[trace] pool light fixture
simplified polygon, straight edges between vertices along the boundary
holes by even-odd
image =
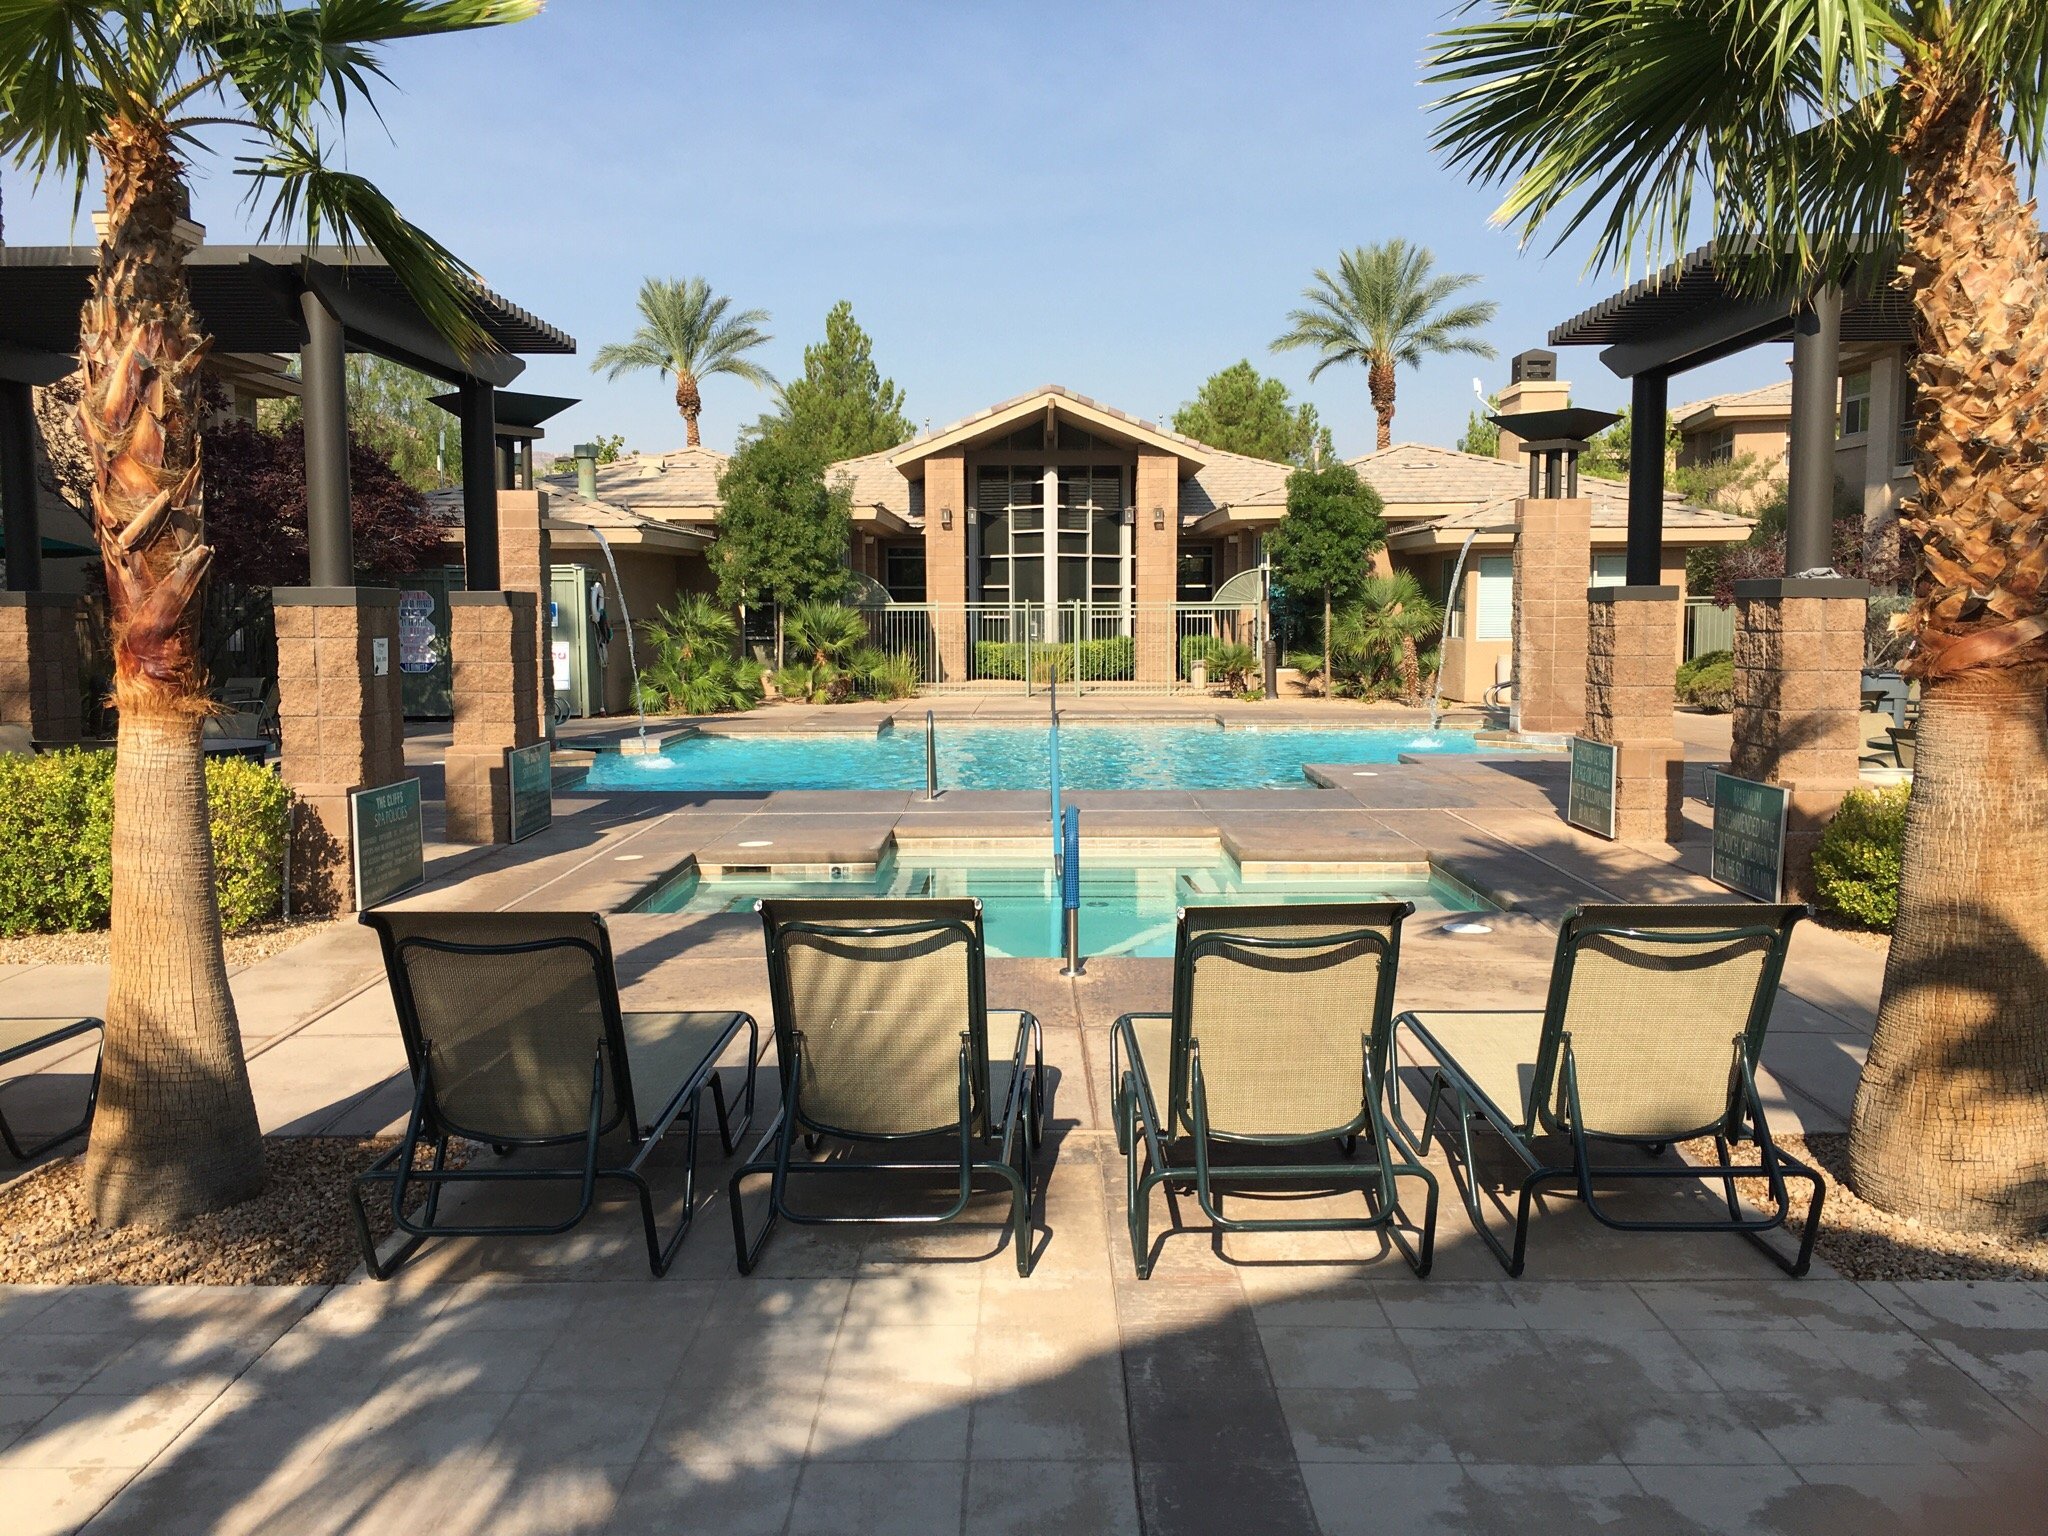
[[[738,846],[744,848],[763,848],[772,846],[772,840],[760,839],[741,841]]]
[[[1443,924],[1439,930],[1443,934],[1455,936],[1477,936],[1490,935],[1493,931],[1491,926],[1475,918],[1455,918]]]

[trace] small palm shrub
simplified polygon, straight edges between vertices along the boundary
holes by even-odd
[[[1232,642],[1219,642],[1210,649],[1207,659],[1211,679],[1222,682],[1231,693],[1240,694],[1249,690],[1259,670],[1258,653],[1249,645]]]
[[[815,600],[795,605],[785,615],[783,625],[785,659],[844,667],[853,660],[855,653],[869,644],[868,624],[859,610],[831,601]]]
[[[1677,669],[1675,689],[1678,702],[1716,713],[1732,709],[1734,686],[1732,653],[1726,650],[1704,652]]]
[[[855,669],[858,689],[867,698],[892,701],[912,697],[916,692],[919,681],[914,663],[908,655],[886,653],[870,647],[855,654]]]
[[[1910,785],[1898,785],[1850,790],[1817,844],[1812,858],[1816,891],[1822,906],[1868,929],[1889,930],[1896,919],[1901,872],[1903,836]]]
[[[733,615],[706,594],[684,594],[669,608],[658,610],[643,628],[650,645],[650,656],[639,677],[639,704],[652,713],[711,714],[751,708],[763,699],[760,664],[733,656],[738,630]]]

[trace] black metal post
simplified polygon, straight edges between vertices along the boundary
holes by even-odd
[[[1821,289],[1795,316],[1793,343],[1793,394],[1789,452],[1786,575],[1832,566],[1832,519],[1840,355],[1841,292],[1833,287]]]
[[[497,465],[494,388],[481,380],[467,379],[459,386],[466,584],[469,591],[496,591],[500,585]]]
[[[37,438],[31,385],[8,380],[0,383],[0,515],[4,515],[7,591],[41,591],[41,536],[34,460]]]
[[[309,289],[300,296],[306,335],[301,357],[307,490],[307,529],[310,585],[314,587],[347,587],[354,584],[346,386],[346,347],[341,322]]]
[[[517,488],[516,469],[516,447],[510,439],[498,439],[496,443],[497,483],[499,489],[508,490]]]
[[[1632,381],[1625,579],[1629,586],[1656,586],[1661,584],[1665,479],[1665,425],[1668,408],[1668,374],[1658,371],[1636,374]]]

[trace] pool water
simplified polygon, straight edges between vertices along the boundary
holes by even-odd
[[[1305,763],[1387,764],[1407,753],[1471,753],[1477,750],[1473,732],[1412,728],[1346,729],[1244,728],[1227,730],[1214,725],[1128,725],[1062,722],[1059,741],[1062,784],[1069,789],[1201,789],[1302,787]],[[671,743],[657,756],[600,752],[584,783],[595,790],[756,791],[787,789],[923,789],[924,737],[922,729],[890,729],[876,736],[849,735],[694,737]],[[940,726],[936,730],[941,789],[1041,789],[1049,785],[1049,733],[1044,726]]]
[[[1238,902],[1297,904],[1343,900],[1409,900],[1417,905],[1416,920],[1491,908],[1469,892],[1436,874],[1247,876],[1225,855],[1204,863],[1128,861],[1082,865],[1079,926],[1082,951],[1085,956],[1171,956],[1177,912],[1181,907]],[[920,858],[898,861],[892,854],[872,871],[838,879],[800,879],[766,874],[701,877],[693,871],[665,884],[638,905],[642,912],[749,913],[762,897],[971,896],[982,900],[986,951],[994,956],[1049,957],[1063,953],[1057,884],[1046,860]]]

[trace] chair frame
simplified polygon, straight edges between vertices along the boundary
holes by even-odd
[[[700,1065],[677,1088],[643,1132],[635,1097],[608,929],[597,917],[598,943],[573,935],[497,944],[395,936],[381,913],[366,912],[361,920],[378,931],[416,1091],[402,1142],[357,1176],[351,1185],[352,1209],[367,1271],[375,1280],[389,1279],[430,1237],[553,1236],[572,1230],[591,1212],[599,1179],[624,1181],[637,1195],[651,1272],[663,1276],[694,1221],[701,1096],[709,1088],[722,1149],[729,1157],[752,1124],[760,1030],[752,1015],[734,1010],[732,1022]],[[603,1018],[603,1038],[592,1055],[590,1119],[581,1131],[541,1136],[508,1135],[501,1129],[464,1126],[444,1112],[433,1089],[430,1039],[421,1026],[404,961],[406,950],[509,957],[561,949],[579,950],[591,960]],[[442,1222],[437,1215],[441,1192],[450,1184],[577,1183],[578,1203],[570,1216],[553,1223]],[[571,1169],[447,1169],[448,1142],[454,1136],[490,1144],[501,1157],[519,1149],[581,1144],[582,1162]],[[645,1163],[679,1121],[686,1122],[682,1215],[665,1240],[660,1234]],[[741,1121],[732,1126],[716,1063],[744,1027],[749,1039]],[[388,1260],[379,1256],[368,1222],[364,1191],[371,1185],[388,1185],[394,1226],[408,1239]],[[624,1163],[605,1164],[601,1144],[606,1134],[623,1129],[634,1151]],[[405,1212],[407,1194],[416,1185],[428,1186],[420,1221]],[[422,1141],[433,1147],[432,1163],[423,1171],[414,1161]],[[613,1113],[603,1113],[607,1071],[613,1084]]]
[[[1754,1073],[1778,989],[1791,931],[1808,908],[1759,908],[1778,915],[1774,921],[1725,928],[1656,923],[1656,908],[1615,908],[1612,920],[1577,910],[1563,924],[1544,1007],[1536,1061],[1518,1123],[1483,1091],[1412,1010],[1394,1019],[1395,1035],[1405,1026],[1434,1060],[1418,1143],[1425,1153],[1433,1136],[1458,1135],[1463,1177],[1452,1174],[1474,1229],[1511,1277],[1523,1274],[1532,1202],[1545,1185],[1567,1185],[1593,1218],[1614,1231],[1739,1232],[1794,1279],[1808,1272],[1826,1195],[1821,1175],[1777,1145],[1769,1129]],[[1587,941],[1603,936],[1708,946],[1761,937],[1770,941],[1748,1020],[1731,1042],[1730,1092],[1725,1112],[1714,1122],[1663,1136],[1627,1136],[1590,1131],[1584,1127],[1572,1040],[1563,1025],[1577,952]],[[1593,1188],[1595,1179],[1720,1181],[1729,1213],[1728,1220],[1623,1218],[1604,1211]],[[1492,1232],[1485,1216],[1474,1156],[1474,1123],[1482,1124],[1510,1148],[1527,1170],[1513,1192],[1514,1230],[1511,1248]],[[1718,1167],[1646,1165],[1592,1166],[1593,1143],[1635,1146],[1657,1157],[1673,1142],[1709,1134],[1715,1139]],[[1783,1226],[1790,1212],[1786,1176],[1808,1181],[1813,1193],[1796,1253],[1789,1257],[1762,1236]],[[1760,1216],[1743,1215],[1735,1180],[1756,1176],[1766,1180],[1772,1208]],[[1567,1166],[1544,1161],[1532,1143],[1539,1133],[1568,1136],[1573,1158]],[[1751,1142],[1758,1148],[1754,1167],[1733,1166],[1730,1147]],[[1398,1071],[1389,1079],[1391,1117],[1401,1121]],[[1456,1109],[1450,1126],[1440,1125],[1439,1111],[1447,1101]],[[1559,1083],[1567,1103],[1563,1118],[1553,1107]]]
[[[1224,1232],[1384,1230],[1420,1278],[1432,1267],[1439,1187],[1407,1129],[1381,1110],[1392,1041],[1391,1012],[1398,970],[1400,924],[1415,908],[1403,902],[1389,935],[1373,927],[1310,935],[1238,933],[1217,929],[1188,938],[1186,908],[1179,913],[1172,1012],[1123,1014],[1112,1026],[1110,1052],[1117,1144],[1126,1161],[1127,1226],[1138,1278],[1149,1279],[1155,1262],[1149,1230],[1150,1194],[1161,1183],[1192,1188],[1205,1218]],[[1263,1135],[1219,1133],[1210,1125],[1199,1040],[1193,1037],[1191,1016],[1195,963],[1202,955],[1232,948],[1279,952],[1323,949],[1365,942],[1380,954],[1359,1116],[1343,1125],[1307,1134]],[[1373,1214],[1363,1218],[1233,1218],[1225,1215],[1215,1183],[1219,1180],[1281,1184],[1365,1180]],[[1283,1164],[1217,1164],[1214,1146],[1305,1146],[1336,1139],[1346,1162]],[[1137,1046],[1137,1019],[1172,1019],[1166,1114],[1162,1115],[1147,1068]],[[1398,1225],[1405,1216],[1397,1183],[1402,1175],[1419,1179],[1427,1192],[1419,1246],[1412,1247]],[[1313,913],[1314,905],[1234,907],[1250,918]],[[1183,1133],[1192,1141],[1193,1169],[1174,1164],[1168,1155]],[[1360,1135],[1369,1137],[1374,1163],[1353,1162]]]
[[[774,1119],[744,1164],[730,1177],[728,1195],[739,1272],[750,1275],[779,1220],[801,1225],[936,1226],[958,1219],[968,1209],[975,1174],[1002,1177],[1012,1194],[1010,1223],[1020,1277],[1031,1270],[1031,1209],[1037,1153],[1043,1141],[1045,1115],[1042,1032],[1036,1016],[1021,1010],[1009,1085],[1000,1120],[991,1115],[984,945],[976,900],[973,921],[942,914],[898,920],[821,920],[809,918],[778,922],[768,903],[757,903],[764,925],[782,1101]],[[791,933],[853,938],[908,937],[952,932],[967,940],[969,1026],[961,1031],[958,1064],[959,1152],[956,1161],[887,1160],[822,1163],[791,1161],[798,1134],[813,1151],[825,1137],[890,1146],[931,1138],[954,1127],[899,1133],[854,1132],[810,1119],[800,1103],[803,1033],[790,1027],[795,1013],[784,938]],[[787,1200],[791,1179],[849,1174],[958,1172],[958,1186],[952,1206],[937,1215],[838,1216],[797,1210]],[[741,1204],[743,1180],[765,1174],[770,1177],[768,1216],[750,1241]],[[998,1157],[976,1157],[976,1144],[999,1140]],[[875,902],[851,903],[872,914]]]
[[[0,1053],[0,1068],[48,1048],[96,1031],[101,1035],[101,1046],[96,1051],[84,1110],[81,1118],[75,1125],[25,1145],[17,1137],[4,1112],[0,1112],[0,1141],[17,1162],[27,1163],[59,1145],[89,1131],[95,1114],[102,1070],[105,1024],[98,1017],[82,1016],[34,1039]],[[12,1083],[11,1079],[0,1085],[0,1090]]]

